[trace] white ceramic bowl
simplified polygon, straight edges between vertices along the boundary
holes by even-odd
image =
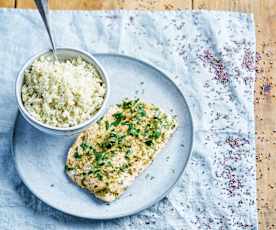
[[[46,133],[56,135],[72,135],[80,132],[89,127],[93,123],[97,121],[101,117],[102,117],[105,111],[109,95],[110,87],[108,78],[103,68],[99,62],[90,54],[84,51],[76,49],[66,48],[59,48],[55,51],[59,59],[62,60],[78,56],[80,56],[86,61],[93,64],[98,71],[106,86],[106,93],[104,101],[99,111],[95,112],[97,113],[89,119],[83,122],[76,126],[65,128],[55,127],[47,125],[36,119],[32,116],[30,114],[25,108],[22,101],[21,92],[23,82],[24,78],[24,71],[32,64],[34,60],[39,58],[41,56],[52,55],[50,50],[46,51],[37,54],[28,60],[19,73],[16,82],[16,95],[18,107],[22,115],[25,119],[27,121],[33,126],[38,129]]]

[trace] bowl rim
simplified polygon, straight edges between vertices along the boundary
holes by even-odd
[[[24,71],[37,59],[42,56],[52,52],[50,49],[44,50],[37,53],[28,59],[20,70],[17,76],[15,86],[16,99],[20,112],[22,113],[30,119],[30,121],[43,128],[54,131],[72,131],[81,130],[85,127],[97,120],[98,118],[104,114],[106,108],[110,93],[110,84],[108,76],[102,65],[101,65],[93,55],[81,49],[73,48],[67,48],[59,47],[55,49],[58,51],[67,51],[81,54],[83,56],[87,57],[95,66],[106,85],[106,90],[104,100],[102,104],[100,109],[92,116],[88,119],[75,126],[69,127],[57,127],[46,124],[38,120],[34,117],[28,112],[23,104],[21,94],[23,82],[24,75]]]

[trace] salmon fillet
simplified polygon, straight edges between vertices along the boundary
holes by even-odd
[[[137,99],[135,100],[124,100],[122,103],[110,108],[106,115],[84,132],[80,134],[76,141],[69,150],[65,169],[67,174],[76,184],[92,193],[98,198],[106,202],[111,202],[117,198],[134,182],[135,178],[143,172],[153,161],[160,149],[166,144],[176,128],[176,122],[175,118],[163,112],[156,106]]]

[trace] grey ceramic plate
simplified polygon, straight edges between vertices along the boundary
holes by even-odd
[[[110,79],[111,91],[109,104],[116,104],[126,97],[132,98],[139,97],[148,102],[154,103],[162,108],[166,112],[177,115],[179,126],[177,130],[167,145],[159,154],[153,163],[118,200],[109,205],[103,203],[94,198],[91,194],[79,188],[68,179],[64,171],[64,166],[67,152],[69,147],[73,142],[76,137],[64,137],[50,136],[39,131],[30,126],[21,116],[18,116],[14,130],[13,143],[13,150],[16,166],[20,176],[26,185],[36,196],[49,205],[59,210],[69,214],[81,217],[95,219],[107,219],[120,217],[134,214],[152,205],[164,197],[175,184],[182,173],[188,161],[191,151],[193,139],[193,130],[191,114],[182,94],[176,86],[164,73],[152,66],[136,59],[120,55],[98,54],[96,57],[105,68]]]

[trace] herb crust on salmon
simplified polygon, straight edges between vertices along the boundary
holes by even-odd
[[[92,193],[98,198],[106,202],[111,202],[121,195],[133,182],[137,176],[141,174],[152,162],[161,148],[165,145],[176,128],[176,122],[175,118],[163,112],[156,106],[137,99],[135,100],[126,100],[110,109],[105,116],[87,130],[80,134],[76,141],[69,150],[65,170],[69,177],[79,186],[86,189]]]

